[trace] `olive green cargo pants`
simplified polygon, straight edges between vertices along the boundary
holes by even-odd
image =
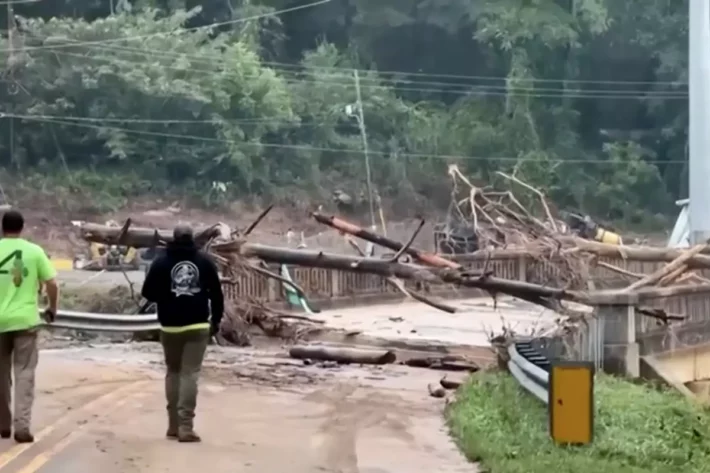
[[[37,344],[38,328],[29,330],[0,333],[0,431],[9,431],[13,427],[12,404],[12,376],[14,370],[15,390],[14,429],[16,433],[30,433],[33,400],[34,402],[35,374],[38,362],[38,348]]]
[[[198,381],[205,352],[210,338],[209,329],[195,329],[177,333],[167,332],[161,332],[161,338],[167,371],[165,379],[165,390],[169,424],[168,431],[169,435],[187,434],[193,432],[193,427],[198,390]]]

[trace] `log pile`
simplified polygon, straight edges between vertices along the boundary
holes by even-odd
[[[554,310],[573,323],[588,316],[589,311],[578,311],[565,306],[565,302],[592,305],[598,295],[590,276],[595,265],[630,279],[631,285],[613,292],[623,295],[636,294],[642,301],[679,294],[710,292],[710,282],[695,271],[710,268],[710,250],[706,244],[688,250],[612,245],[585,240],[575,235],[555,214],[542,193],[514,177],[501,174],[503,178],[532,192],[540,202],[538,212],[528,211],[513,193],[475,187],[455,166],[449,171],[454,181],[455,192],[460,192],[461,182],[468,188],[467,198],[454,201],[456,211],[473,226],[484,248],[472,255],[440,255],[417,248],[414,243],[424,221],[407,242],[396,241],[335,216],[313,213],[311,218],[342,233],[354,249],[354,254],[337,254],[320,251],[270,246],[250,241],[249,235],[272,208],[268,208],[244,231],[225,230],[224,223],[196,230],[196,241],[216,260],[226,283],[235,282],[241,274],[249,272],[280,281],[307,300],[307,295],[303,289],[272,271],[268,264],[281,264],[374,274],[381,276],[407,296],[446,312],[455,312],[456,308],[406,287],[403,281],[414,281],[418,286],[447,285],[484,290],[495,297],[500,294],[511,296]],[[306,317],[276,311],[255,300],[234,300],[222,333],[226,341],[242,345],[248,343],[247,327],[256,326],[269,335],[296,339],[318,323]],[[168,230],[133,227],[129,218],[121,228],[84,223],[80,228],[81,236],[87,241],[131,246],[136,248],[157,247],[170,243],[173,234]],[[493,272],[491,261],[523,257],[544,262],[554,268],[554,278],[541,284],[502,278]],[[668,264],[650,275],[635,274],[600,260],[611,257],[647,261],[660,261]],[[365,240],[394,252],[384,257],[366,257],[355,239]],[[641,312],[666,322],[680,317],[656,308],[641,307]],[[475,267],[469,263],[473,260],[479,263]]]

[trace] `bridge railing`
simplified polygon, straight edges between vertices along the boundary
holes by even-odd
[[[402,295],[380,276],[315,268],[289,268],[294,281],[302,287],[313,301],[322,300],[344,301],[354,298],[371,298],[375,301],[398,298]],[[491,259],[486,268],[492,269],[497,277],[535,283],[548,284],[559,274],[562,261],[544,260],[527,255]],[[225,284],[224,289],[227,297],[235,299],[248,296],[267,303],[276,303],[286,301],[279,282],[253,273],[247,273],[236,278],[233,284]],[[601,266],[595,266],[590,275],[598,289],[621,287],[628,283],[629,279],[618,273]],[[665,263],[654,263],[626,260],[619,258],[601,258],[599,261],[611,264],[628,272],[638,274],[649,274],[662,267]],[[467,257],[465,264],[482,270],[486,264],[485,255]],[[411,281],[405,281],[406,286],[415,290],[417,284]],[[432,286],[431,291],[447,291],[451,288],[439,288]],[[686,302],[672,302],[679,308]],[[701,314],[702,309],[697,309],[697,314]]]
[[[381,276],[315,268],[291,267],[290,271],[293,281],[301,286],[312,300],[325,308],[328,304],[343,305],[384,302],[403,298],[402,294],[390,286]],[[674,341],[683,345],[702,343],[697,333],[710,333],[710,296],[703,293],[665,298],[654,302],[655,306],[664,308],[669,313],[685,314],[687,319],[668,328],[660,325],[652,318],[637,315],[635,327],[638,338],[662,338],[664,344],[670,346]],[[603,356],[604,334],[608,329],[603,318],[592,319],[583,329],[555,339],[540,339],[536,342],[543,351],[553,359],[561,357],[599,363]],[[556,261],[542,260],[529,255],[515,255],[489,261],[487,269],[493,269],[496,276],[528,282],[545,283],[553,279],[561,267]],[[224,286],[225,296],[231,299],[252,298],[268,304],[286,304],[286,299],[281,283],[254,273],[245,273]],[[629,279],[600,265],[591,269],[591,277],[598,289],[620,287],[627,284]],[[613,258],[603,258],[599,260],[631,273],[646,274],[653,272],[663,266],[663,262],[653,263]],[[467,258],[466,265],[482,269],[486,264],[486,255]],[[444,285],[428,287],[430,294],[451,295],[452,289]],[[412,289],[420,289],[415,282],[405,280],[405,285]],[[457,292],[462,296],[472,296],[476,294],[475,290]],[[66,320],[67,325],[79,323],[70,316]],[[710,277],[710,271],[704,271],[704,276]]]

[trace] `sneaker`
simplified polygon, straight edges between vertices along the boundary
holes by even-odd
[[[171,440],[177,440],[178,438],[178,434],[177,429],[173,429],[169,428],[166,433],[166,437]]]
[[[15,441],[18,443],[33,443],[34,441],[34,437],[30,432],[24,431],[26,432],[16,432],[14,436]]]
[[[0,430],[0,438],[4,439],[8,439],[12,436],[12,432],[11,429],[3,429],[5,430]]]

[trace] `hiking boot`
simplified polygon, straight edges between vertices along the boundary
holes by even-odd
[[[14,436],[14,440],[18,443],[33,443],[35,439],[33,435],[30,432],[26,431],[24,432],[16,432]]]
[[[179,425],[178,415],[172,412],[168,408],[168,428],[166,432],[166,437],[171,440],[175,440],[178,439]]]
[[[8,439],[12,436],[12,432],[11,429],[3,429],[5,430],[0,430],[0,438],[4,439]]]
[[[194,443],[201,442],[201,439],[199,435],[198,435],[193,431],[189,431],[187,432],[180,432],[178,435],[178,441],[181,443]]]

